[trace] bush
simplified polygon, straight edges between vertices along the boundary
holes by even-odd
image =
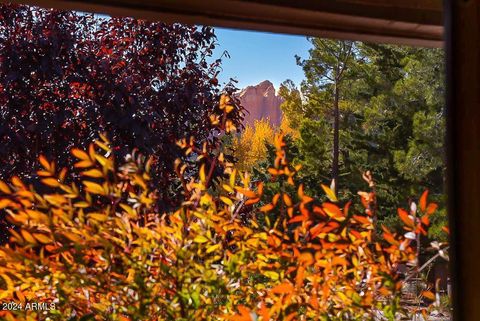
[[[410,236],[396,235],[385,229],[382,241],[375,237],[373,217],[375,197],[374,192],[360,193],[365,213],[351,213],[350,202],[340,207],[331,189],[323,187],[331,202],[319,203],[304,193],[303,186],[295,183],[295,177],[301,169],[288,164],[282,135],[275,137],[276,159],[270,173],[279,183],[279,191],[270,200],[263,197],[263,182],[251,183],[249,174],[237,171],[225,158],[219,145],[198,144],[192,139],[179,141],[180,147],[199,161],[198,177],[188,174],[188,168],[177,160],[175,168],[184,189],[184,200],[178,210],[162,214],[154,204],[161,191],[151,188],[150,161],[134,152],[118,166],[111,148],[112,144],[103,136],[86,150],[72,149],[76,167],[81,171],[81,186],[67,182],[68,173],[42,156],[41,183],[49,192],[39,193],[16,177],[0,184],[0,207],[19,228],[12,231],[11,243],[0,248],[0,300],[22,302],[40,301],[55,305],[55,311],[0,311],[5,320],[28,320],[47,316],[54,320],[235,320],[366,320],[380,314],[392,321],[400,310],[399,299],[402,283],[396,271],[397,265],[416,261],[416,253]],[[406,229],[414,234],[425,232],[436,205],[427,203],[425,192],[419,205],[420,221],[412,221],[416,213],[398,210]],[[223,95],[219,108],[224,115],[210,117],[218,130],[227,133],[233,130],[229,115],[234,108],[229,98]],[[224,168],[226,178],[214,183],[212,173],[219,164]]]
[[[111,151],[121,159],[135,148],[152,157],[151,170],[152,181],[158,189],[157,205],[164,211],[178,206],[179,202],[173,167],[175,159],[184,156],[175,141],[180,137],[195,136],[198,141],[216,140],[215,130],[208,118],[214,111],[221,94],[217,77],[221,61],[211,59],[216,39],[212,28],[144,21],[131,18],[103,18],[93,15],[44,9],[14,4],[0,4],[0,145],[0,178],[6,179],[14,174],[29,182],[34,182],[37,157],[44,155],[60,166],[68,166],[70,171],[75,160],[69,152],[73,147],[84,148],[101,132],[108,132],[112,144]],[[241,121],[241,109],[235,109],[236,116],[231,118],[238,125]],[[235,89],[228,85],[226,91],[232,93]]]

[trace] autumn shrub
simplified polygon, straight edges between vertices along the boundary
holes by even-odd
[[[4,320],[117,320],[371,320],[376,316],[392,321],[401,310],[399,299],[402,283],[396,271],[397,265],[416,261],[414,243],[410,234],[425,233],[436,205],[427,203],[427,192],[422,195],[417,212],[397,211],[408,232],[404,235],[395,235],[385,229],[382,240],[375,238],[373,220],[375,197],[373,192],[359,192],[365,211],[361,213],[350,212],[350,203],[339,205],[335,193],[327,187],[322,187],[331,202],[319,203],[304,193],[303,186],[294,180],[301,167],[288,164],[282,134],[275,137],[276,159],[269,171],[282,188],[270,199],[264,199],[262,182],[251,182],[249,174],[238,171],[225,159],[220,144],[199,143],[192,139],[182,139],[177,143],[199,166],[198,175],[189,175],[189,165],[176,161],[175,168],[183,187],[183,204],[173,212],[159,213],[155,203],[160,191],[151,188],[151,160],[135,152],[119,162],[111,151],[112,144],[104,135],[86,150],[74,148],[71,152],[76,159],[75,167],[82,178],[81,185],[68,182],[69,173],[44,157],[39,157],[42,168],[37,173],[48,192],[40,193],[14,176],[9,182],[0,181],[0,208],[18,228],[11,231],[10,243],[0,248],[0,301],[26,304],[33,301],[44,302],[55,309],[40,311],[25,309],[0,312]],[[235,130],[229,115],[234,108],[228,96],[222,96],[218,109],[222,113],[210,116],[212,124],[225,134]],[[212,173],[219,163],[224,168],[225,178],[214,182]]]

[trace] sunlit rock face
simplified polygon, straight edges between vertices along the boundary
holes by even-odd
[[[248,112],[245,117],[244,122],[246,124],[253,125],[254,121],[264,118],[264,119],[268,119],[273,126],[279,126],[282,118],[282,114],[280,106],[283,100],[279,95],[278,97],[274,86],[270,81],[266,80],[254,86],[248,86],[239,93],[239,99]]]

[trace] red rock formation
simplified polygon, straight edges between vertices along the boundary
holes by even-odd
[[[268,119],[273,126],[279,126],[282,118],[282,114],[280,106],[283,101],[281,97],[276,95],[276,91],[273,84],[270,81],[266,80],[254,86],[248,86],[239,93],[239,98],[243,106],[248,112],[245,117],[244,124],[248,124],[253,125],[255,120]]]

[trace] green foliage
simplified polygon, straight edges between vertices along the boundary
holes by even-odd
[[[440,50],[354,43],[355,52],[345,66],[344,80],[337,85],[341,87],[339,99],[339,177],[337,183],[339,198],[345,200],[365,186],[359,174],[367,170],[371,171],[377,184],[378,209],[379,220],[394,228],[400,226],[395,214],[395,204],[412,202],[423,188],[428,188],[433,198],[443,207],[445,203],[444,190],[444,135],[445,131],[443,54]],[[292,160],[303,166],[302,178],[309,193],[319,196],[319,183],[331,181],[331,167],[333,144],[332,84],[336,78],[327,79],[333,73],[326,67],[332,64],[332,54],[344,41],[326,41],[314,39],[310,57],[298,63],[304,68],[306,79],[298,89],[290,80],[284,83],[280,91],[285,100],[282,109],[289,120],[299,129],[300,137],[293,142],[299,151]],[[439,221],[446,222],[444,214]]]

